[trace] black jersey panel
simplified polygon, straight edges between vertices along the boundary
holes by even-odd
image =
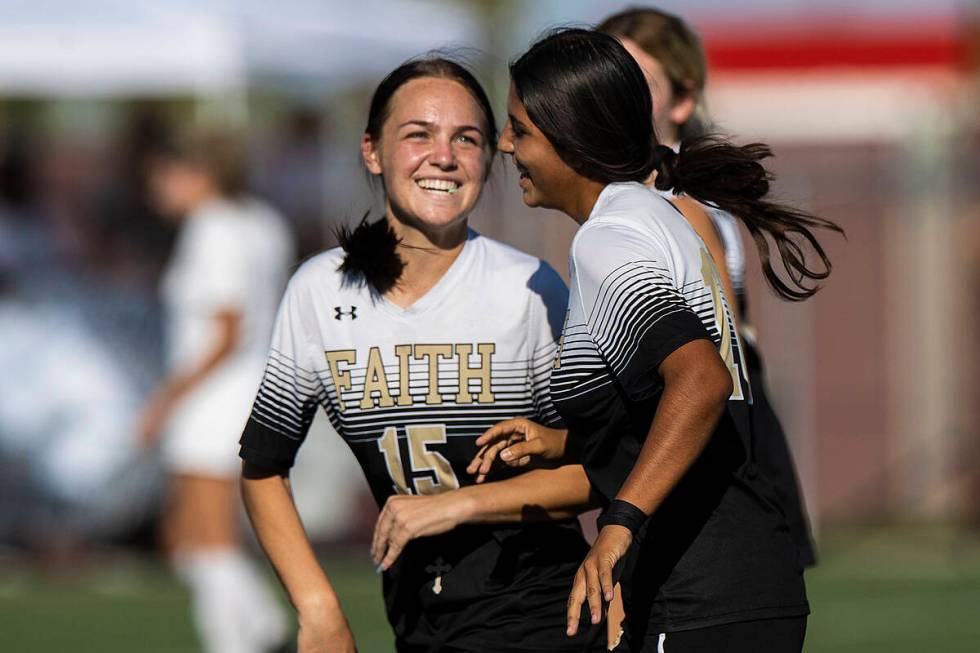
[[[300,445],[300,441],[284,438],[281,433],[270,429],[261,423],[249,418],[240,441],[240,457],[245,461],[256,466],[283,474],[287,473],[294,463],[296,454]]]
[[[804,615],[808,612],[801,567],[786,523],[763,483],[748,471],[744,452],[732,422],[727,417],[698,460],[651,518],[632,551],[624,572],[624,600],[628,603],[627,614],[646,615],[629,624],[635,634],[690,629],[757,618]]]
[[[793,538],[797,545],[803,567],[810,567],[816,564],[816,551],[794,461],[785,432],[779,419],[769,401],[761,356],[754,344],[748,343],[745,347],[751,385],[753,389],[752,428],[754,439],[753,456],[762,475],[772,483],[774,496],[785,516]]]
[[[590,629],[572,640],[565,637],[565,606],[572,578],[589,549],[574,521],[557,524],[531,524],[513,528],[465,527],[454,532],[453,537],[440,536],[413,541],[405,550],[400,559],[384,577],[386,612],[395,632],[398,651],[501,651],[517,653],[546,650],[567,651],[600,651],[605,649],[604,629]]]

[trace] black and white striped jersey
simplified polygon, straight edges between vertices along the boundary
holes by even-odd
[[[474,440],[496,422],[519,415],[552,426],[561,424],[549,395],[549,380],[567,300],[567,288],[553,269],[537,259],[471,232],[459,256],[433,289],[405,310],[338,272],[344,252],[334,249],[310,260],[293,276],[280,307],[265,375],[241,440],[241,456],[251,464],[282,471],[291,466],[316,410],[321,407],[356,456],[379,506],[392,494],[437,494],[474,482],[464,470],[477,451]],[[523,650],[583,650],[581,638],[552,644],[565,625],[565,599],[575,573],[588,548],[575,519],[554,522],[510,524],[464,524],[444,534],[412,540],[382,577],[386,608],[399,650],[511,650],[516,641]]]
[[[390,493],[436,493],[473,482],[463,470],[476,452],[474,440],[495,422],[521,415],[549,425],[559,420],[549,395],[549,378],[568,291],[556,272],[539,260],[472,232],[459,256],[438,284],[406,310],[337,272],[344,253],[336,248],[307,261],[292,278],[280,308],[266,370],[241,441],[243,459],[275,469],[289,469],[317,408],[322,405],[334,427],[353,450],[380,505]]]
[[[804,614],[808,610],[795,551],[781,514],[773,510],[769,491],[752,466],[748,407],[751,395],[738,335],[712,259],[693,228],[666,198],[638,183],[614,183],[603,189],[591,214],[574,239],[570,253],[571,281],[569,308],[552,377],[552,397],[582,455],[583,464],[592,483],[606,500],[614,499],[637,460],[656,413],[664,385],[657,368],[674,351],[693,340],[708,339],[716,345],[732,376],[733,390],[727,409],[701,455],[654,513],[623,572],[624,596],[632,624],[648,623],[650,633],[697,628],[750,619]]]
[[[657,396],[663,383],[657,371],[662,361],[677,348],[695,339],[711,339],[717,346],[733,377],[733,401],[747,400],[750,393],[735,326],[712,260],[698,235],[669,201],[639,183],[616,183],[605,187],[588,219],[573,240],[570,258],[571,287],[568,313],[552,380],[552,394],[560,411],[571,418],[593,415],[604,421],[598,409],[616,388],[632,402]],[[585,446],[594,464],[590,475],[609,500],[613,498],[632,465],[642,440],[624,448],[621,442],[600,442],[590,419],[582,430],[590,433]],[[611,464],[610,474],[602,473]]]

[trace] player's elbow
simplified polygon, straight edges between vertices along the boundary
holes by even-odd
[[[714,359],[705,359],[690,367],[686,372],[683,382],[685,389],[684,394],[692,398],[692,403],[700,405],[703,412],[708,414],[719,415],[724,409],[733,391],[733,381],[729,371],[720,357],[715,355]]]
[[[730,371],[719,356],[715,360],[709,369],[704,370],[704,386],[713,403],[719,404],[723,406],[731,396],[734,390],[734,384]]]
[[[711,412],[721,411],[734,390],[733,380],[727,366],[710,341],[700,340],[685,345],[667,358],[660,369],[667,389],[676,390],[689,401],[702,405]]]

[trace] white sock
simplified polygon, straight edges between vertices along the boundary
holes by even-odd
[[[179,576],[190,588],[192,595],[192,613],[205,653],[262,653],[285,640],[287,633],[286,619],[280,606],[245,554],[235,549],[184,550],[174,556],[173,562]]]

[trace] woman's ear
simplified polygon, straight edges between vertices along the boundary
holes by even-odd
[[[674,101],[669,113],[670,120],[675,124],[679,126],[684,124],[691,118],[695,111],[701,94],[691,84],[684,84],[687,88],[681,93],[675,95]]]
[[[380,153],[369,133],[364,133],[361,142],[361,149],[362,159],[367,170],[372,174],[377,175],[381,175],[383,170],[380,161]]]

